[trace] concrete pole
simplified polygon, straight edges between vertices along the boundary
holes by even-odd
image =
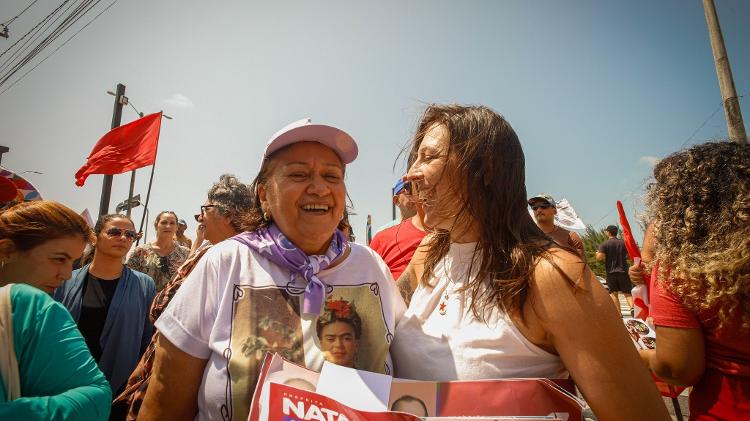
[[[724,112],[728,127],[728,136],[731,141],[747,141],[747,137],[744,125],[740,107],[723,38],[718,18],[713,0],[703,0],[704,10],[706,18],[715,65],[724,107]]]
[[[111,127],[113,129],[120,126],[122,113],[124,92],[125,94],[125,85],[119,83],[117,87]],[[113,177],[112,175],[104,175],[100,205],[99,216],[101,216],[109,213],[109,204],[110,200]]]

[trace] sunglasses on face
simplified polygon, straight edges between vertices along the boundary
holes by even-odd
[[[408,181],[404,182],[402,187],[398,192],[397,194],[399,194],[403,193],[409,195],[413,194],[412,193],[412,186],[411,181]]]
[[[138,232],[131,230],[125,230],[118,228],[114,228],[107,229],[106,234],[111,237],[119,237],[123,235],[129,240],[134,241],[138,236]]]
[[[532,204],[531,209],[535,211],[538,209],[548,209],[553,207],[553,206],[547,203],[543,204],[533,205]]]

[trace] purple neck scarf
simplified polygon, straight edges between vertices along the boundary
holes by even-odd
[[[274,263],[303,277],[307,282],[304,294],[302,313],[310,315],[319,316],[321,311],[325,294],[326,284],[317,277],[318,273],[326,268],[343,254],[349,247],[348,241],[340,230],[336,231],[329,246],[324,255],[316,255],[308,256],[288,239],[278,228],[275,224],[271,223],[268,227],[260,228],[250,232],[244,232],[231,238],[244,244],[270,260]]]

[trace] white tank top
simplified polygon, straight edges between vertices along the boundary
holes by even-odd
[[[464,284],[476,243],[452,244],[446,256],[435,268],[435,278],[429,281],[435,288],[419,286],[414,293],[408,309],[396,327],[394,340],[390,350],[395,368],[395,377],[408,379],[438,381],[515,378],[567,378],[568,374],[559,357],[544,350],[527,340],[502,310],[494,309],[484,322],[476,318],[469,307],[470,291],[459,292]]]

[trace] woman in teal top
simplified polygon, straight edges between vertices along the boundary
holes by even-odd
[[[12,344],[0,349],[4,376],[0,382],[0,420],[105,420],[109,417],[111,392],[108,382],[95,363],[71,316],[65,308],[43,292],[28,285],[6,285],[12,283],[26,283],[50,291],[71,276],[73,260],[80,256],[85,245],[91,239],[91,231],[82,218],[70,209],[57,203],[40,201],[20,204],[0,213],[0,287],[0,337],[8,339],[10,333],[6,328],[12,326]],[[10,304],[11,323],[7,324],[7,305]],[[9,352],[9,348],[14,351],[15,362]],[[17,362],[14,369],[7,368]]]

